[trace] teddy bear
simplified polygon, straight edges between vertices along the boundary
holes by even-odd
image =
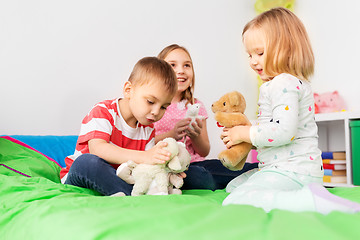
[[[226,127],[230,128],[239,125],[251,125],[250,121],[247,118],[244,113],[246,107],[246,103],[245,99],[242,94],[236,91],[234,91],[225,94],[217,101],[212,104],[211,108],[215,115],[214,116],[217,122],[219,127]],[[247,158],[247,156],[252,147],[252,144],[243,142],[242,143],[235,145],[228,149],[222,151],[218,156],[223,165],[231,170],[241,170],[243,167]]]
[[[134,184],[131,194],[133,196],[137,196],[146,194],[149,195],[157,195],[180,194],[182,193],[180,189],[183,184],[183,178],[176,174],[186,170],[189,166],[191,157],[183,143],[179,142],[172,138],[165,138],[163,141],[169,144],[163,148],[171,153],[170,160],[164,164],[137,164],[131,161],[121,164],[116,171],[117,176],[118,176],[129,184]]]

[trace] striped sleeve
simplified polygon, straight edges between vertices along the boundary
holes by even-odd
[[[109,142],[114,126],[114,114],[116,114],[113,109],[110,108],[103,103],[99,103],[92,108],[90,112],[86,115],[82,122],[78,143],[83,143],[88,141],[91,139],[97,138],[102,139]]]

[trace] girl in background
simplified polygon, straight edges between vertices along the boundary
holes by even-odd
[[[204,160],[210,150],[210,145],[207,131],[206,120],[208,117],[204,104],[193,96],[195,84],[195,76],[192,59],[187,49],[178,45],[174,44],[164,48],[157,57],[166,61],[172,66],[176,74],[178,81],[178,90],[170,105],[167,109],[162,119],[155,123],[156,134],[155,141],[157,142],[167,137],[172,137],[179,141],[185,142],[187,149],[191,155],[191,163],[188,170],[185,172],[187,176],[184,180],[184,184],[183,189],[210,189],[212,190],[225,188],[227,183],[234,178],[244,172],[257,167],[257,163],[251,164],[247,162],[241,171],[232,171],[223,166],[221,162],[217,159],[209,160]],[[199,114],[200,118],[191,124],[192,128],[189,126],[191,118],[184,118],[189,104],[193,104],[196,103],[200,105]]]
[[[243,42],[249,57],[250,66],[260,77],[264,82],[260,88],[258,121],[256,126],[237,126],[223,130],[222,138],[227,147],[243,142],[251,143],[258,149],[259,170],[247,179],[240,176],[231,181],[228,185],[226,190],[232,193],[224,200],[223,205],[236,204],[245,204],[263,208],[266,212],[276,208],[293,211],[315,211],[325,214],[335,210],[352,213],[360,211],[360,204],[339,197],[329,193],[322,185],[323,171],[321,153],[318,147],[317,127],[314,117],[314,101],[309,79],[314,71],[314,57],[307,33],[301,21],[290,11],[284,8],[275,8],[261,14],[247,24],[243,31]]]

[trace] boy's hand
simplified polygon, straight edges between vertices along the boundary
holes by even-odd
[[[143,163],[148,164],[165,164],[168,160],[169,162],[171,153],[164,149],[163,148],[167,146],[168,143],[166,142],[160,141],[152,148],[144,152],[145,154]]]
[[[178,121],[175,125],[173,129],[174,133],[174,139],[177,141],[181,140],[187,133],[186,131],[190,128],[189,127],[188,125],[190,124],[191,120],[190,118],[185,118],[183,119]]]

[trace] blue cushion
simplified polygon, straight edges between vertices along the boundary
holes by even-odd
[[[68,156],[74,153],[77,140],[78,136],[76,135],[59,136],[49,135],[42,136],[36,135],[10,135],[10,137],[14,138],[30,146],[49,157],[53,158],[56,161],[63,167],[65,167],[64,159]]]

